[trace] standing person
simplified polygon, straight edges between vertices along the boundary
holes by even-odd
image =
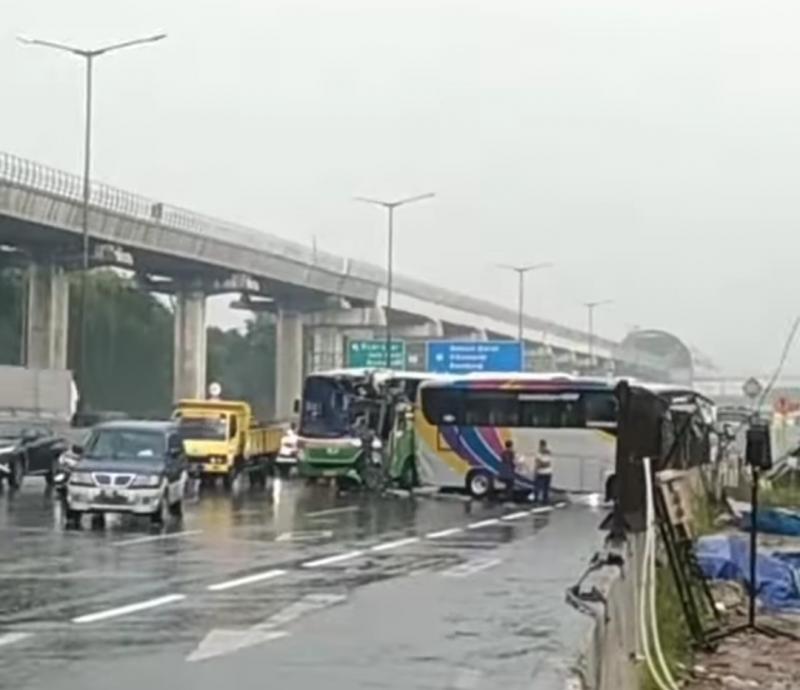
[[[552,454],[545,439],[539,440],[539,448],[535,460],[534,493],[534,502],[544,504],[549,503],[549,495],[552,476]]]
[[[514,480],[516,461],[516,454],[511,440],[507,440],[504,445],[504,448],[501,454],[502,470],[501,478],[505,485],[505,490],[509,500],[513,499]]]

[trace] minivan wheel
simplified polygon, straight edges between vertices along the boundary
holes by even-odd
[[[11,489],[20,489],[24,480],[25,471],[22,458],[19,457],[11,461],[10,468],[10,473],[8,476],[8,484]]]
[[[73,510],[67,507],[65,511],[65,521],[67,529],[79,529],[81,525],[81,521],[82,515],[81,511]]]
[[[178,501],[169,505],[169,514],[176,518],[181,518],[183,515],[183,500],[179,499]]]
[[[165,524],[167,516],[168,504],[168,495],[165,490],[156,508],[152,514],[151,512],[150,518],[151,524],[155,526],[161,526]]]

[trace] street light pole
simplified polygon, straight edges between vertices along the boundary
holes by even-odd
[[[550,262],[541,263],[529,265],[499,265],[499,267],[517,273],[518,279],[518,308],[517,312],[518,322],[518,340],[521,345],[524,340],[524,283],[525,275],[529,272],[547,268],[551,268],[554,264]]]
[[[594,312],[597,307],[608,305],[614,302],[611,300],[605,299],[607,300],[601,300],[585,302],[584,305],[587,309],[588,313],[588,340],[590,365],[593,365],[594,361]]]
[[[85,123],[84,146],[83,200],[82,217],[82,265],[83,273],[82,285],[86,283],[85,277],[89,270],[90,259],[89,226],[88,218],[89,214],[90,198],[91,137],[92,131],[92,92],[94,55],[88,54],[86,58],[85,97]],[[82,294],[81,323],[81,344],[83,344],[84,329],[83,306],[83,296]]]
[[[90,50],[44,40],[18,37],[18,41],[26,45],[41,46],[67,52],[82,58],[86,61],[85,91],[85,118],[82,205],[82,269],[79,302],[79,320],[78,365],[77,380],[83,386],[86,382],[86,350],[88,274],[90,267],[90,251],[89,218],[91,187],[91,142],[92,138],[93,72],[94,60],[101,55],[126,48],[159,41],[166,38],[166,34],[157,34],[151,36],[135,39]],[[85,395],[80,395],[79,402],[82,409],[85,404]]]
[[[385,318],[386,322],[386,350],[385,361],[387,369],[391,369],[391,347],[392,343],[391,316],[393,285],[394,210],[401,206],[434,197],[433,192],[393,201],[387,201],[364,197],[355,197],[353,200],[383,207],[388,210],[387,283],[387,293]]]

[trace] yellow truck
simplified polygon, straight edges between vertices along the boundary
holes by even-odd
[[[250,405],[245,401],[186,399],[179,402],[172,416],[179,426],[189,464],[189,474],[212,484],[220,476],[225,489],[229,489],[237,475],[248,473],[251,486],[264,485],[267,477],[274,471],[274,460],[280,449],[284,428],[279,425],[261,425],[254,419]]]

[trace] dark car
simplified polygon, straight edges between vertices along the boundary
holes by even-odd
[[[124,513],[149,516],[153,524],[162,524],[168,515],[181,516],[187,479],[187,463],[182,440],[176,425],[170,422],[118,421],[99,425],[92,430],[84,447],[74,449],[79,457],[70,474],[66,492],[66,515],[68,523],[77,524],[83,514]]]
[[[68,445],[66,439],[58,435],[49,427],[41,423],[15,422],[0,422],[0,482],[4,478],[11,488],[20,488],[26,475],[35,475],[44,476],[49,484],[52,484],[59,456],[65,451]]]

